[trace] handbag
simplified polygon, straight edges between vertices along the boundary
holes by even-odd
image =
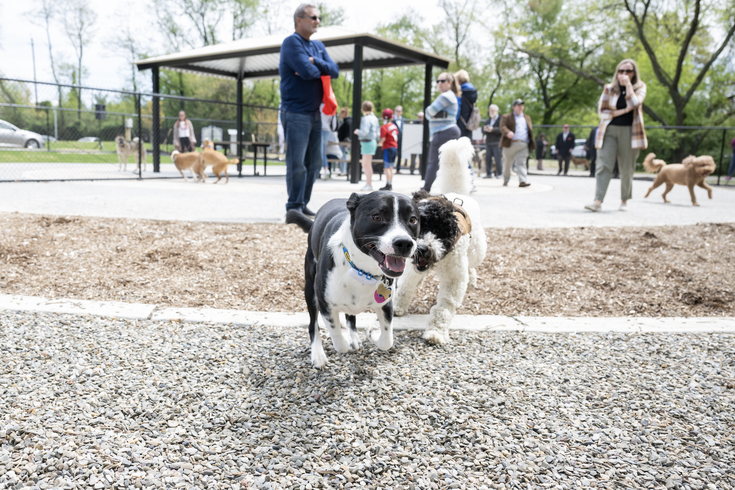
[[[331,86],[331,77],[328,75],[322,75],[321,79],[323,87],[323,97],[322,102],[325,104],[321,111],[326,115],[333,116],[336,114],[338,107],[337,99]]]

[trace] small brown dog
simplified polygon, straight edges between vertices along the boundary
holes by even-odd
[[[705,181],[706,177],[716,170],[716,164],[711,156],[703,156],[697,157],[690,155],[680,164],[673,164],[667,165],[663,160],[655,159],[656,155],[653,153],[649,153],[644,160],[643,165],[646,171],[653,172],[660,170],[653,184],[645,195],[646,199],[654,189],[665,183],[666,189],[662,196],[665,203],[669,203],[666,197],[675,184],[688,186],[693,206],[699,206],[694,193],[694,186],[696,185],[707,190],[709,199],[712,199],[712,188]]]
[[[204,167],[201,153],[195,151],[193,152],[181,153],[177,150],[175,150],[171,153],[171,157],[177,169],[178,169],[185,181],[189,180],[183,172],[183,170],[189,169],[193,177],[198,176],[197,182],[206,180],[206,176],[204,173]]]
[[[204,175],[204,179],[206,180],[206,174],[204,174],[204,169],[206,166],[211,165],[213,173],[217,176],[217,180],[215,184],[221,180],[221,175],[224,171],[226,178],[226,183],[229,183],[229,177],[227,171],[229,164],[237,164],[239,160],[238,158],[230,159],[228,160],[226,156],[214,149],[214,145],[212,141],[205,139],[202,146],[203,150],[202,157],[202,172]]]
[[[572,157],[572,161],[575,166],[576,167],[581,165],[584,166],[585,170],[589,170],[590,168],[589,160],[585,158],[582,158]]]

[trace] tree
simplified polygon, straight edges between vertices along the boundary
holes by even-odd
[[[343,7],[331,7],[323,2],[317,2],[316,6],[320,14],[320,25],[325,27],[328,26],[339,26],[343,24],[346,19],[346,16]]]
[[[259,9],[260,5],[260,0],[228,0],[232,11],[232,39],[234,40],[243,38],[247,36],[251,29],[257,22],[261,16]]]
[[[608,22],[608,25],[620,25],[619,32],[603,41],[616,38],[631,38],[631,45],[627,47],[627,54],[633,57],[637,54],[644,56],[639,61],[644,71],[649,67],[654,77],[654,81],[664,89],[667,97],[655,111],[650,101],[644,104],[645,113],[663,125],[684,125],[687,121],[687,107],[694,99],[702,84],[706,83],[708,74],[724,51],[731,45],[735,31],[735,6],[731,0],[727,6],[715,2],[706,6],[702,0],[624,0],[620,3],[615,3],[611,0],[603,0],[601,8],[609,19],[615,13],[619,14],[622,22]],[[519,51],[593,81],[602,87],[612,76],[611,70],[604,79],[585,69],[576,66],[556,54],[543,52],[534,48],[519,47]],[[723,32],[719,40],[715,40],[711,33],[719,31]]]
[[[58,105],[60,108],[62,104],[62,91],[59,85],[59,77],[55,60],[54,55],[51,38],[51,23],[55,18],[58,13],[55,8],[55,3],[50,0],[39,0],[39,5],[33,10],[26,13],[25,15],[30,21],[36,25],[44,28],[46,33],[49,57],[52,76],[57,85]],[[64,113],[62,110],[60,115],[62,126],[64,122]]]
[[[438,33],[443,32],[449,40],[449,44],[454,61],[457,69],[463,68],[467,69],[472,63],[472,57],[468,56],[463,58],[462,52],[467,50],[472,38],[471,35],[472,29],[477,19],[477,0],[439,0],[439,5],[444,11],[446,15],[444,21],[437,25],[434,30]]]
[[[77,84],[81,86],[83,77],[83,59],[84,49],[91,41],[94,32],[93,28],[97,17],[94,11],[90,7],[86,0],[65,0],[62,6],[64,13],[63,22],[65,31],[69,40],[73,47],[76,56],[77,62],[75,79]],[[81,91],[79,87],[76,94],[77,98],[78,118],[81,121],[81,108],[82,104]]]

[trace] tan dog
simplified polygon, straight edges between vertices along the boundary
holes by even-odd
[[[711,156],[704,156],[696,157],[691,155],[684,159],[683,164],[675,164],[667,165],[663,160],[655,159],[655,153],[649,153],[644,160],[643,164],[646,171],[653,172],[660,170],[653,184],[648,191],[645,197],[647,198],[654,189],[665,183],[666,189],[662,196],[665,203],[670,203],[665,197],[676,184],[688,186],[693,206],[699,206],[696,199],[693,189],[695,185],[707,190],[709,199],[712,199],[712,188],[705,181],[706,177],[716,170],[716,164]]]
[[[226,178],[226,183],[229,183],[229,176],[227,172],[229,164],[238,164],[239,158],[229,159],[229,161],[225,155],[215,150],[213,142],[211,140],[205,139],[202,146],[203,150],[202,157],[202,172],[206,181],[206,174],[203,173],[206,166],[211,165],[213,173],[217,176],[217,180],[215,184],[221,180],[221,175],[224,171]]]
[[[135,137],[132,141],[127,141],[124,136],[119,135],[115,138],[119,165],[119,170],[126,171],[129,156],[134,156],[136,164],[139,164],[139,156],[142,156],[142,166],[144,171],[146,170],[147,164],[146,160],[147,156],[145,145],[140,146],[140,155],[139,152],[139,138]]]
[[[572,157],[572,161],[575,166],[576,167],[581,165],[585,167],[585,170],[589,170],[590,168],[589,160],[585,158],[582,158]]]
[[[206,176],[204,173],[204,167],[201,153],[195,151],[193,152],[181,153],[177,150],[175,150],[171,153],[171,157],[175,165],[181,174],[185,181],[189,180],[183,172],[183,170],[189,169],[193,178],[197,175],[198,177],[197,182],[206,180]]]

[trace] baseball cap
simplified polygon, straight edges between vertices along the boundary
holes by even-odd
[[[392,109],[388,108],[386,109],[384,109],[382,113],[382,118],[385,119],[389,119],[393,117],[394,113]]]
[[[525,105],[523,100],[521,99],[517,99],[513,101],[512,106],[523,105]]]

